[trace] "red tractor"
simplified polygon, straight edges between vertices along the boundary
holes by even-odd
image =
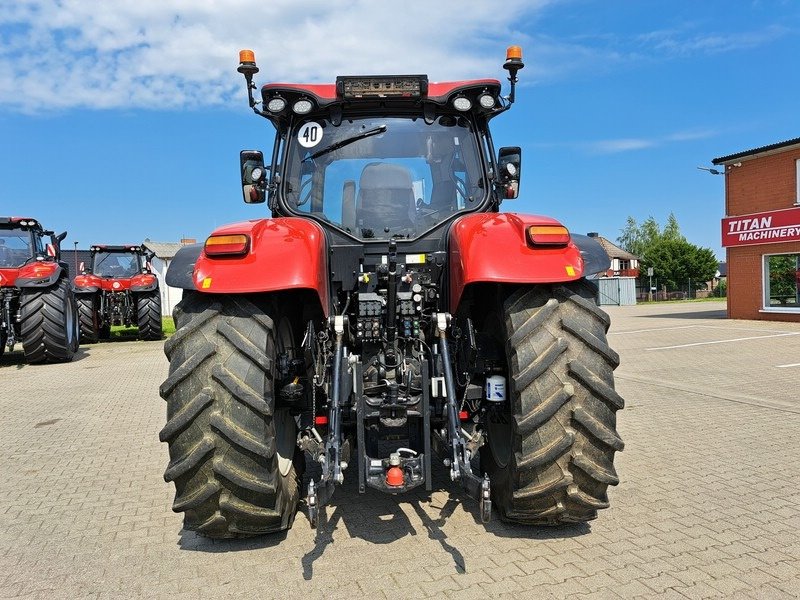
[[[65,362],[71,361],[79,344],[79,334],[75,298],[69,284],[66,264],[60,262],[60,243],[66,236],[66,232],[56,236],[53,231],[45,231],[37,220],[31,218],[3,217],[0,221],[0,357],[7,347],[11,351],[17,341],[21,341],[26,362],[33,364]],[[51,242],[45,242],[48,235]]]
[[[159,340],[162,336],[161,302],[158,281],[152,271],[149,260],[155,255],[138,245],[93,245],[91,249],[91,264],[88,268],[83,262],[78,269],[82,274],[75,276],[73,284],[77,299],[81,335],[83,342],[94,343],[101,339],[109,339],[111,325],[137,326],[139,340]]]
[[[239,54],[252,109],[275,127],[275,142],[268,164],[259,151],[242,151],[240,159],[245,203],[267,202],[272,216],[220,227],[203,244],[183,248],[173,260],[165,281],[185,292],[174,313],[177,333],[165,343],[170,373],[159,391],[167,403],[167,422],[159,437],[169,445],[170,462],[163,477],[176,486],[173,510],[184,513],[184,527],[210,537],[248,536],[290,528],[303,494],[312,527],[347,471],[358,481],[358,489],[400,494],[421,486],[431,491],[434,453],[440,457],[452,480],[479,503],[479,515],[488,522],[494,506],[502,519],[526,524],[556,524],[588,521],[609,504],[606,487],[619,483],[613,462],[623,443],[616,431],[616,411],[624,406],[612,379],[619,358],[605,340],[610,318],[595,303],[596,288],[585,277],[608,269],[608,254],[590,237],[571,235],[561,223],[544,216],[500,212],[501,203],[518,196],[521,166],[520,147],[494,149],[488,123],[511,107],[522,58],[518,47],[510,47],[505,65],[511,89],[505,97],[496,79],[433,83],[424,75],[338,77],[334,85],[266,84],[256,102],[252,78],[258,71],[252,51]],[[319,467],[301,494],[304,453]]]

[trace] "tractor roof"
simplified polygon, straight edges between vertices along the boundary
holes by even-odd
[[[109,245],[95,244],[91,246],[90,250],[94,252],[100,251],[107,252],[142,252],[141,246],[137,244],[123,245]]]
[[[288,124],[292,114],[300,116],[327,111],[337,120],[343,110],[364,109],[386,114],[394,110],[422,109],[431,120],[437,109],[455,110],[483,114],[487,119],[503,112],[508,106],[500,96],[501,84],[497,79],[483,79],[446,82],[428,82],[427,75],[390,75],[386,76],[341,76],[332,84],[270,83],[261,87],[263,109],[258,113],[271,120],[276,127],[280,128]]]
[[[6,224],[16,226],[22,225],[23,226],[35,226],[39,224],[35,219],[27,217],[0,217],[0,225],[4,225]]]
[[[449,82],[427,82],[427,77],[422,74],[412,76],[367,76],[339,77],[336,84],[269,83],[262,86],[262,95],[265,100],[279,92],[312,96],[320,107],[335,102],[373,98],[420,98],[436,104],[446,104],[449,98],[456,94],[479,88],[485,88],[498,93],[501,85],[497,79],[484,79]],[[392,82],[415,80],[423,82],[422,89],[405,92],[394,90],[383,94],[380,86],[392,80]],[[354,92],[350,95],[345,91],[347,81],[362,84],[361,94]],[[371,82],[373,89],[362,89]]]
[[[40,231],[43,229],[40,223],[35,219],[27,217],[0,217],[0,228],[17,228],[32,229]]]

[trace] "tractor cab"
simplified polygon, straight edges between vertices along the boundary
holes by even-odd
[[[260,104],[252,98],[252,74],[258,71],[252,56],[243,50],[239,71],[247,75],[252,109],[272,123],[277,133],[271,161],[267,169],[260,151],[241,152],[242,181],[245,203],[268,201],[274,215],[312,218],[324,228],[360,242],[415,240],[442,230],[442,225],[468,213],[497,211],[502,199],[516,197],[520,170],[520,148],[503,148],[496,159],[487,122],[509,109],[514,96],[502,97],[500,81],[494,79],[433,83],[424,75],[394,76],[342,76],[329,85],[269,84],[262,86]],[[523,64],[518,51],[511,48],[505,67],[511,74],[512,87]]]
[[[112,246],[102,245],[93,245],[91,249],[91,263],[88,272],[84,264],[81,268],[81,272],[87,272],[104,279],[127,279],[143,273],[150,273],[149,261],[151,256],[144,249],[137,245]]]
[[[10,217],[12,218],[0,218],[0,269],[7,270],[17,270],[33,261],[55,261],[59,244],[63,237],[55,237],[52,231],[45,231],[37,220],[29,218]],[[4,278],[0,281],[0,285],[9,285],[9,279]],[[45,241],[45,236],[51,236],[50,244]]]

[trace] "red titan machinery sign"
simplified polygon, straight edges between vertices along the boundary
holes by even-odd
[[[800,207],[789,209],[724,218],[722,222],[722,246],[727,247],[796,241],[800,241]]]

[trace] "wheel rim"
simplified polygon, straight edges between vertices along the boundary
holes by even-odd
[[[273,419],[276,432],[276,450],[278,458],[278,466],[280,473],[284,477],[288,475],[292,467],[296,441],[296,426],[294,418],[291,416],[288,409],[278,409]]]
[[[76,306],[73,298],[69,296],[66,303],[65,317],[66,335],[67,346],[71,348],[76,339],[75,332],[76,322],[75,318]]]
[[[513,431],[512,418],[508,399],[501,406],[495,407],[491,410],[487,416],[487,422],[488,444],[493,457],[499,467],[505,467],[510,462],[513,446]]]
[[[296,442],[296,422],[287,409],[279,409],[275,411],[274,424],[276,431],[276,448],[279,470],[282,476],[287,476],[293,465]],[[286,353],[290,359],[294,357],[294,340],[293,331],[290,321],[285,318],[280,318],[276,334],[276,357]],[[279,390],[275,390],[276,396]]]

